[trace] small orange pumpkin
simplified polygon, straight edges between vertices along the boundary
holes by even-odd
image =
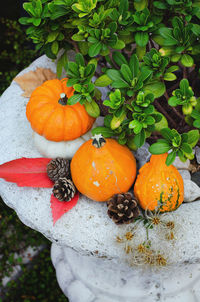
[[[145,210],[154,210],[158,207],[161,212],[173,211],[177,209],[183,201],[184,197],[184,187],[183,180],[180,174],[176,168],[172,165],[168,166],[165,163],[168,153],[158,155],[152,155],[150,161],[143,166],[139,171],[139,174],[135,183],[134,188],[134,193],[139,202],[141,207]]]
[[[26,110],[26,114],[27,118],[31,124],[32,129],[40,135],[44,136],[47,140],[56,141],[64,141],[73,140],[81,136],[91,129],[95,119],[88,115],[83,105],[79,103],[72,105],[67,105],[67,99],[73,95],[74,91],[73,87],[67,87],[66,84],[68,79],[66,78],[62,80],[55,79],[46,81],[40,86],[34,90],[27,105]]]
[[[94,200],[99,201],[105,201],[115,194],[128,191],[134,182],[136,175],[136,162],[134,157],[130,150],[126,147],[121,145],[113,139],[105,139],[100,135],[95,135],[94,138],[84,143],[77,151],[72,159],[71,166],[71,173],[74,184],[81,193]]]

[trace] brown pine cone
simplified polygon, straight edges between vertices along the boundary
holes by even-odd
[[[70,171],[70,160],[65,159],[61,158],[57,158],[50,161],[47,166],[47,173],[49,178],[54,182],[60,178],[71,178]]]
[[[63,178],[59,178],[55,183],[53,189],[53,195],[60,201],[70,201],[74,196],[76,192],[76,189],[71,179]]]
[[[137,205],[137,203],[134,199],[132,194],[128,192],[127,193],[117,194],[115,195],[107,201],[108,210],[108,214],[111,219],[117,224],[127,224],[133,222],[135,218],[139,216],[139,209]]]

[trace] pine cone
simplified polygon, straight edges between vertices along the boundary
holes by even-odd
[[[127,193],[117,194],[110,198],[107,203],[108,209],[108,214],[111,219],[117,224],[127,224],[133,222],[135,218],[139,216],[139,209],[137,205],[137,203],[133,198],[132,194],[128,192]]]
[[[70,161],[62,158],[57,158],[50,161],[47,166],[47,173],[49,178],[54,182],[60,178],[71,178],[70,171]]]
[[[59,178],[55,183],[53,189],[53,195],[60,201],[69,201],[74,197],[76,190],[76,189],[71,179],[63,178]]]

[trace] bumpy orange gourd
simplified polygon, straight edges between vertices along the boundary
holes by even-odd
[[[176,168],[172,165],[168,166],[165,163],[168,154],[167,153],[159,155],[152,155],[150,161],[143,166],[140,170],[134,186],[134,193],[139,202],[140,206],[144,209],[154,210],[158,207],[161,212],[172,211],[177,209],[183,201],[184,197],[184,187],[183,180],[180,174]]]
[[[96,201],[107,201],[112,195],[128,191],[134,182],[136,175],[136,162],[134,157],[130,150],[126,147],[121,145],[113,139],[105,139],[100,135],[95,135],[95,137],[84,143],[77,151],[72,159],[71,166],[71,173],[74,184],[81,193]]]
[[[62,80],[55,79],[46,81],[40,86],[34,90],[27,105],[26,110],[26,114],[27,118],[31,124],[32,129],[39,134],[43,136],[48,140],[55,141],[64,141],[73,140],[81,136],[91,129],[95,119],[88,115],[83,105],[79,103],[72,105],[66,105],[67,99],[73,95],[74,91],[73,87],[67,87],[66,84],[68,79],[66,78]]]

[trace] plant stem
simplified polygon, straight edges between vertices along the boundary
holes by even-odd
[[[154,102],[154,103],[157,109],[162,113],[163,113],[163,114],[167,119],[172,124],[175,129],[177,125],[176,124],[174,121],[168,114],[165,110],[159,103],[157,100],[155,101]]]
[[[109,56],[109,57],[114,67],[117,69],[120,68],[118,66],[114,61],[112,57],[112,53],[110,51]]]
[[[187,78],[187,69],[184,65],[183,70],[183,78]]]
[[[73,46],[76,52],[79,53],[79,49],[77,43],[75,41],[71,40],[70,42]]]
[[[182,120],[183,119],[183,115],[180,114],[178,110],[174,107],[171,107],[172,111]],[[168,103],[168,101],[169,97],[167,91],[165,91],[164,95]]]
[[[168,89],[168,92],[172,92],[174,90],[179,86],[179,82],[175,83],[174,85]]]

